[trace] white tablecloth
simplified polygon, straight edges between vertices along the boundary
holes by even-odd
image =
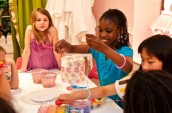
[[[34,84],[32,78],[31,73],[19,73],[19,89],[14,91],[12,91],[13,97],[13,101],[15,109],[20,113],[37,113],[38,110],[41,104],[42,103],[30,103],[33,102],[26,98],[28,94],[31,94],[31,92],[36,91],[40,91],[44,90],[46,91],[50,90],[53,91],[58,95],[62,93],[69,93],[69,91],[65,88],[70,85],[66,83],[63,83],[61,80],[61,75],[59,74],[57,75],[56,82],[57,85],[55,87],[49,88],[43,88],[42,84]],[[93,113],[122,113],[123,111],[115,102],[110,99],[107,99],[104,104],[104,105],[100,107],[90,111]],[[88,81],[89,87],[96,87],[96,85],[92,82],[89,79]],[[54,100],[51,102],[49,103],[54,103]]]

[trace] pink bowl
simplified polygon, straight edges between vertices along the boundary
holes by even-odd
[[[53,72],[46,72],[42,73],[42,77],[41,80],[44,88],[45,87],[46,88],[55,86],[56,84],[55,83],[57,74]]]
[[[33,69],[31,72],[34,84],[35,83],[40,84],[41,82],[42,73],[47,72],[49,71],[45,69]]]

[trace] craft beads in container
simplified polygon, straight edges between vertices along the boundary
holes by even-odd
[[[56,85],[55,82],[57,74],[53,72],[44,72],[43,74],[42,72],[42,76],[41,80],[44,88],[47,88],[52,87]]]
[[[52,104],[47,103],[43,103],[38,110],[38,113],[70,113],[68,112],[69,110],[68,109],[69,107],[65,105],[61,106],[57,106]]]
[[[46,103],[42,103],[39,109],[38,108],[38,113],[47,113],[48,111],[49,105]]]
[[[49,71],[45,69],[33,69],[31,72],[33,80],[33,82],[37,84],[41,84],[41,81],[42,73],[47,72]]]
[[[86,100],[75,100],[70,106],[69,104],[69,108],[68,111],[69,109],[68,113],[90,113],[90,103]]]
[[[68,105],[61,104],[57,105],[56,103],[56,105],[49,103],[43,103],[38,110],[38,113],[89,113],[91,112],[90,109],[91,111],[90,106],[90,102],[87,100],[75,100],[72,104]]]
[[[102,106],[104,103],[106,99],[107,98],[100,98],[98,99],[91,99],[91,107],[90,105],[91,109],[94,109]]]

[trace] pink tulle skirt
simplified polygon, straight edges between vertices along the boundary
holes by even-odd
[[[172,12],[166,11],[162,11],[160,16],[154,21],[150,27],[150,28],[154,35],[155,34],[160,34],[167,35],[172,37]]]

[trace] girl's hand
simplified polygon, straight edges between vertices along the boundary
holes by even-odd
[[[0,63],[0,77],[4,72],[4,64],[1,60]]]
[[[5,58],[4,62],[5,61],[4,63],[7,65],[11,65],[15,64],[15,61],[14,60],[9,58]]]
[[[19,72],[27,72],[27,69],[24,69],[22,68],[17,71]]]
[[[5,58],[4,60],[5,68],[5,73],[7,73],[11,71],[12,67],[16,66],[15,65],[15,61],[14,60],[9,58]]]
[[[62,94],[58,97],[57,97],[56,101],[56,105],[59,101],[59,104],[71,104],[74,100],[74,97],[72,97],[72,94]],[[60,103],[60,102],[61,102],[62,103]]]
[[[71,50],[70,51],[71,47],[71,44],[66,41],[64,39],[59,41],[55,44],[55,50],[57,53],[70,52]]]
[[[92,34],[86,34],[86,41],[88,46],[98,51],[102,52],[104,50],[105,46],[108,46],[104,43],[103,42],[99,37]]]

